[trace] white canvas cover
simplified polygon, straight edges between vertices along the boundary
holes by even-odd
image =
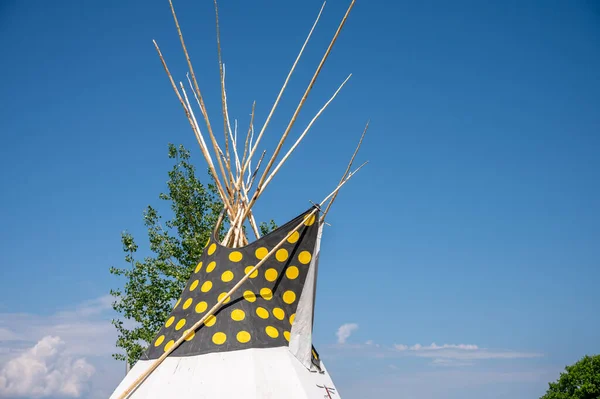
[[[283,239],[287,240],[285,250],[286,257],[277,256],[265,263],[264,268],[253,277],[237,296],[233,295],[230,303],[217,313],[212,322],[200,327],[189,341],[183,341],[127,398],[209,398],[214,399],[237,398],[259,399],[274,398],[340,398],[327,371],[312,344],[312,336],[318,263],[323,226],[317,215],[307,218],[309,210],[249,246],[235,250],[210,244],[168,319],[147,351],[129,372],[110,397],[117,398],[141,375],[151,366],[174,338],[181,335],[217,298],[217,294],[239,280],[240,272],[262,255],[260,253]],[[293,301],[285,300],[292,289],[298,298]],[[291,235],[292,227],[304,222],[302,229]],[[240,339],[240,333],[253,339]],[[205,289],[205,282],[210,282],[211,289]],[[228,338],[220,340],[216,336]]]
[[[326,369],[322,365],[322,372],[311,372],[294,357],[286,347],[256,349],[256,348],[240,351],[211,353],[192,357],[168,358],[128,397],[134,399],[165,399],[170,398],[185,399],[189,398],[200,399],[304,399],[324,398],[328,391],[332,398],[340,397]],[[131,370],[113,393],[111,399],[117,398],[152,362],[145,360],[137,363]]]

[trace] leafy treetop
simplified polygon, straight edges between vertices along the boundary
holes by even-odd
[[[162,217],[154,207],[148,205],[143,214],[149,241],[149,248],[153,255],[140,259],[136,258],[138,246],[133,236],[127,232],[122,233],[121,241],[128,266],[122,268],[110,267],[110,273],[124,278],[124,287],[109,291],[115,299],[113,309],[123,317],[112,321],[118,332],[116,346],[126,352],[112,354],[115,359],[128,361],[129,365],[135,364],[171,312],[174,302],[179,296],[202,254],[206,243],[211,235],[223,208],[214,181],[206,186],[196,177],[194,167],[190,161],[190,152],[183,147],[169,144],[168,158],[175,160],[175,164],[168,174],[167,193],[160,193],[159,198],[170,203],[172,218],[164,222]],[[260,228],[262,235],[266,234],[276,228],[275,222],[261,223]],[[218,232],[222,240],[228,221],[226,217]]]
[[[577,362],[565,368],[565,372],[562,373],[557,381],[549,383],[549,388],[546,393],[539,399],[600,399],[600,354],[593,356],[585,356]]]

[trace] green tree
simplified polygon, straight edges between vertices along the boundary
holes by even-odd
[[[600,399],[600,354],[593,356],[585,356],[577,362],[565,368],[565,372],[561,374],[557,381],[549,383],[549,388],[546,394],[539,399]]]
[[[166,319],[195,267],[213,231],[223,206],[212,176],[212,184],[203,185],[195,174],[195,169],[190,160],[190,152],[182,146],[177,147],[169,143],[168,156],[175,161],[167,183],[168,193],[160,193],[159,198],[170,203],[172,217],[164,222],[156,209],[148,205],[143,214],[149,241],[149,248],[153,255],[136,260],[138,246],[133,236],[127,232],[123,233],[121,239],[127,267],[122,268],[110,267],[111,274],[125,278],[123,287],[109,291],[115,299],[112,307],[123,317],[111,320],[118,332],[116,346],[124,350],[125,354],[116,353],[112,356],[118,360],[127,360],[131,366],[139,359]],[[260,230],[264,235],[276,227],[272,220],[269,224],[261,223]],[[218,233],[222,239],[228,222],[226,218]]]

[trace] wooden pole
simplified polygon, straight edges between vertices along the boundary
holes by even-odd
[[[251,116],[250,122],[246,138],[244,147],[244,151],[241,163],[243,165],[245,164],[247,155],[248,155],[248,149],[249,141],[253,127],[255,108],[256,102],[253,102]],[[244,171],[240,170],[240,175],[242,176],[242,180],[240,181],[243,181],[243,172]],[[239,176],[238,179],[239,181]]]
[[[224,102],[224,115],[225,113],[224,132],[226,139],[229,133],[231,136],[231,128],[228,111],[227,104],[227,100],[225,88],[225,66],[226,65],[222,64],[222,86]],[[232,198],[237,191],[234,186],[236,180],[233,175],[232,170],[231,163],[231,159],[228,141],[226,140],[225,144],[226,164],[226,168],[229,173],[229,178],[230,186],[232,190]]]
[[[269,176],[264,182],[262,189],[263,191],[285,162],[291,154],[296,148],[308,132],[314,123],[318,118],[335,98],[340,91],[350,78],[352,75],[350,74],[325,104],[312,119],[308,125],[299,137],[294,144],[288,151]]]
[[[200,105],[201,111],[205,120],[211,141],[223,176],[225,188],[229,194],[231,190],[228,184],[228,177],[225,171],[217,150],[218,146],[214,135],[212,129],[206,108],[195,75],[194,71],[183,37],[177,17],[171,0],[169,0],[170,6],[179,37],[190,72],[198,100]],[[218,174],[213,177],[218,180]]]
[[[185,331],[181,337],[166,351],[155,361],[151,365],[148,369],[132,382],[128,388],[123,393],[118,396],[118,399],[125,399],[176,349],[179,345],[202,325],[208,317],[212,316],[232,294],[234,294],[244,282],[276,252],[286,241],[289,236],[286,236],[275,246],[269,251],[267,255],[242,277],[234,287],[220,300],[197,322],[189,329]],[[305,218],[309,218],[316,213],[327,200],[337,193],[346,182],[366,164],[366,162],[346,178],[340,185],[321,202],[319,206],[312,210]],[[302,227],[306,219],[303,219],[292,231],[292,233],[296,231]]]
[[[288,124],[288,125],[281,138],[259,181],[257,188],[257,192],[259,192],[280,150],[296,120],[324,65],[352,9],[355,3],[355,0],[352,1],[345,14],[340,24],[318,66],[298,105]]]
[[[158,54],[161,61],[173,88],[185,112],[189,122],[197,138],[201,137],[200,131],[197,131],[196,127],[190,114],[190,111],[187,107],[180,93],[170,72],[158,45],[155,40],[153,42],[158,53]],[[209,162],[210,155],[203,152],[205,158],[209,164],[209,168],[210,168],[215,177],[215,181],[218,190],[221,196],[225,206],[228,210],[231,218],[233,215],[230,203],[227,194],[223,188],[221,184],[215,169],[211,166],[213,162]]]
[[[362,144],[365,135],[368,129],[370,121],[368,121],[364,129],[358,144],[353,154],[345,172],[341,179],[342,182],[349,173],[355,158]],[[326,216],[330,209],[337,196],[337,193],[331,199],[321,217],[321,221],[324,221]]]
[[[226,159],[226,165],[230,172],[231,170],[231,162],[228,141],[227,129],[229,124],[229,118],[227,112],[226,98],[225,91],[225,77],[224,68],[222,60],[222,55],[220,37],[219,17],[217,0],[214,0],[214,4],[216,23],[216,34],[218,57],[219,68],[220,72],[221,88],[222,109],[224,122],[225,149]],[[233,185],[234,181],[231,181],[231,185]]]
[[[271,110],[263,126],[260,131],[256,141],[251,148],[247,163],[243,165],[242,173],[249,167],[249,163],[254,154],[258,147],[258,145],[273,115],[292,75],[315,28],[319,20],[326,3],[324,2],[316,19],[313,25],[290,70],[271,109]],[[240,180],[238,180],[236,186],[240,186]]]
[[[314,74],[289,123],[276,149],[265,169],[260,179],[254,194],[251,199],[247,209],[251,209],[254,204],[262,192],[263,184],[284,142],[307,98],[316,80],[334,45],[354,5],[356,0],[352,0],[338,28]],[[241,219],[243,221],[247,215],[245,213]]]

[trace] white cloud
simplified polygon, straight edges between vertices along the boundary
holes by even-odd
[[[444,358],[468,360],[502,359],[520,359],[541,357],[543,354],[528,352],[524,352],[505,350],[497,350],[481,349],[479,350],[470,352],[462,351],[444,351],[437,353],[424,353],[417,355],[421,357],[440,358]]]
[[[89,382],[95,370],[84,358],[72,358],[66,351],[65,342],[58,337],[46,336],[40,340],[37,344],[6,363],[0,370],[0,396],[9,397],[19,397],[40,398],[52,396],[69,397],[79,397],[89,389]]]
[[[471,361],[464,361],[452,359],[442,358],[437,358],[432,360],[431,365],[435,366],[450,367],[472,366],[474,363]]]
[[[415,351],[432,351],[448,349],[469,350],[477,350],[480,348],[476,345],[470,344],[445,344],[440,346],[435,343],[430,344],[432,345],[427,346],[423,346],[420,344],[416,344],[410,347],[406,345],[400,344],[396,344],[395,348],[400,351],[404,351],[408,350]]]
[[[110,355],[115,351],[116,329],[110,324],[110,314],[112,297],[104,296],[99,298],[85,302],[72,308],[49,315],[41,315],[25,313],[0,313],[0,349],[7,348],[23,351],[26,347],[30,347],[45,336],[59,336],[66,344],[66,350],[69,354],[79,356],[99,356]]]
[[[343,339],[342,345],[332,345],[328,347],[333,351],[323,354],[324,358],[331,359],[343,357],[362,357],[383,359],[396,358],[419,358],[430,359],[430,365],[439,366],[464,366],[473,365],[478,361],[491,360],[524,359],[543,357],[540,353],[509,350],[483,348],[474,344],[447,344],[439,345],[435,343],[428,345],[417,344],[413,345],[397,344],[391,347],[374,343],[372,340],[362,344],[346,344],[345,340],[351,330],[343,325],[338,332],[338,337]],[[346,331],[346,335],[339,335]]]
[[[376,344],[373,340],[367,340],[365,343],[365,345],[370,346],[377,348],[381,347],[380,346],[377,342]]]
[[[358,324],[352,323],[346,323],[339,327],[336,333],[337,339],[338,337],[338,343],[341,344],[345,344],[346,341],[355,330],[358,329]]]
[[[71,318],[75,317],[79,318],[84,317],[88,317],[100,314],[103,312],[112,308],[112,304],[115,300],[114,296],[108,295],[104,295],[104,296],[91,300],[86,301],[76,306],[75,309],[58,312],[57,316],[65,318]]]
[[[336,383],[340,389],[344,388],[345,399],[374,398],[435,399],[444,398],[452,399],[463,398],[470,398],[487,399],[541,396],[547,386],[546,382],[554,378],[554,374],[551,370],[543,369],[512,371],[510,366],[506,369],[492,370],[438,368],[425,371],[413,371],[390,366],[387,371],[361,378],[338,378]]]
[[[419,357],[430,358],[434,358],[434,364],[450,364],[450,359],[459,360],[472,360],[495,359],[510,359],[539,357],[542,355],[537,353],[486,349],[473,344],[449,344],[439,345],[432,343],[431,345],[425,346],[418,344],[410,346],[402,344],[398,344],[394,345],[395,350],[404,354]],[[446,362],[441,360],[446,358]]]
[[[112,296],[104,296],[58,311],[54,314],[44,315],[25,313],[0,313],[0,370],[9,370],[8,365],[14,365],[17,359],[29,353],[34,346],[48,336],[57,337],[65,344],[60,346],[60,360],[69,358],[73,359],[70,365],[76,376],[78,370],[86,370],[85,365],[93,365],[96,371],[89,381],[91,394],[85,396],[89,399],[97,399],[109,397],[113,389],[123,377],[125,372],[124,364],[111,359],[111,354],[119,351],[115,346],[118,333],[110,321],[115,315],[111,305],[113,300]],[[16,389],[13,383],[8,388],[5,375],[3,378],[3,391]],[[46,368],[47,373],[51,373],[52,369]],[[25,397],[34,397],[28,393]],[[69,380],[65,380],[68,387]],[[132,324],[126,321],[126,325]]]

